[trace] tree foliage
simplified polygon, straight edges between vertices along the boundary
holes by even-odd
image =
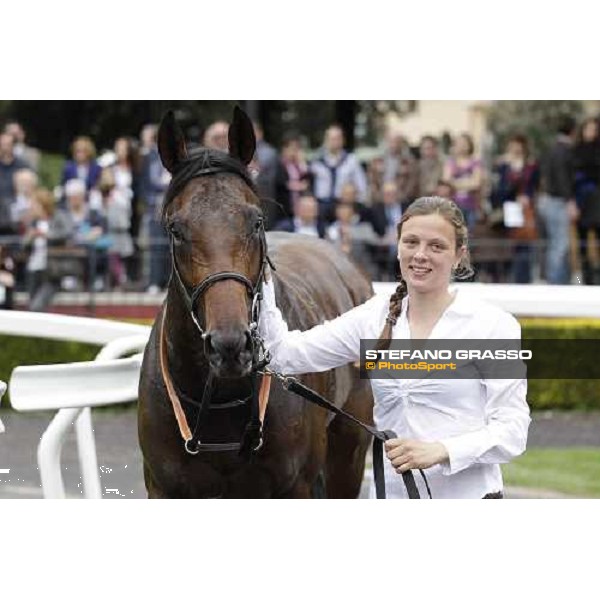
[[[583,117],[584,109],[582,102],[573,100],[527,100],[521,101],[512,100],[508,101],[496,101],[490,109],[488,124],[496,139],[497,150],[501,151],[508,136],[515,133],[521,133],[527,136],[530,141],[534,153],[538,154],[544,151],[555,137],[557,124],[561,117],[568,114],[579,120]]]

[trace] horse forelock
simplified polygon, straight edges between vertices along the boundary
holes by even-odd
[[[252,193],[244,195],[246,202],[258,196],[258,192],[249,172],[240,161],[221,151],[204,148],[199,148],[192,151],[188,158],[180,162],[176,168],[169,186],[165,194],[162,210],[163,220],[168,208],[175,198],[179,196],[192,180],[223,174],[236,176],[243,181]],[[231,196],[223,195],[224,197],[215,199],[221,202],[231,200]]]

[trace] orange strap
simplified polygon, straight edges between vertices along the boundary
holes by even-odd
[[[160,347],[160,364],[161,372],[167,391],[170,400],[172,405],[179,428],[182,437],[186,442],[192,438],[192,434],[190,429],[184,412],[169,375],[167,365],[167,350],[164,332],[164,327],[167,304],[165,303],[161,324],[159,345]]]
[[[267,407],[269,399],[271,382],[272,376],[270,373],[264,373],[261,384],[259,395],[259,417],[260,421],[264,426],[264,420]]]

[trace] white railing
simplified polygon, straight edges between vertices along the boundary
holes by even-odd
[[[59,365],[20,366],[11,375],[9,387],[12,407],[21,412],[53,409],[58,411],[40,440],[37,455],[44,498],[65,498],[65,492],[60,462],[62,446],[70,426],[75,425],[79,461],[86,498],[102,498],[101,488],[91,416],[91,407],[136,400],[141,354],[128,358],[120,358],[125,355],[143,350],[150,334],[150,327],[97,319],[49,314],[12,311],[0,311],[0,333],[5,334],[104,345],[94,361]]]
[[[532,285],[469,283],[459,283],[455,286],[466,291],[471,297],[484,300],[499,306],[517,316],[526,317],[581,317],[600,318],[600,286],[582,286]],[[374,283],[375,292],[390,296],[396,287],[395,283]]]
[[[100,482],[91,419],[91,407],[136,400],[141,363],[141,354],[126,358],[120,358],[125,354],[142,351],[151,332],[149,327],[95,319],[36,313],[21,313],[10,311],[0,311],[0,333],[93,343],[105,345],[95,361],[57,365],[25,366],[16,368],[12,373],[9,387],[12,405],[16,410],[23,411],[54,409],[59,411],[43,435],[38,448],[38,461],[45,498],[64,498],[65,494],[60,465],[60,453],[64,439],[70,425],[75,423],[79,457],[86,498],[101,498]],[[473,297],[483,299],[500,306],[518,316],[543,317],[600,317],[600,287],[527,285],[456,284]],[[396,285],[392,283],[374,283],[376,293],[391,295]]]

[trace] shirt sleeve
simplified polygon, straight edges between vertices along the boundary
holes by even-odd
[[[374,306],[379,300],[375,297],[332,320],[323,323],[305,331],[290,331],[276,303],[273,281],[263,284],[263,303],[261,307],[259,323],[259,332],[265,342],[265,346],[272,355],[270,367],[285,374],[293,374],[325,371],[360,359],[360,339],[365,336],[365,326],[368,319],[372,319]]]
[[[500,464],[508,462],[525,451],[529,424],[531,420],[529,408],[526,400],[527,386],[527,379],[482,379],[485,390],[485,417],[486,425],[478,430],[441,440],[449,453],[449,460],[441,466],[443,475],[451,475],[461,471],[475,464]],[[505,312],[496,325],[494,339],[521,339],[521,329],[517,319]]]

